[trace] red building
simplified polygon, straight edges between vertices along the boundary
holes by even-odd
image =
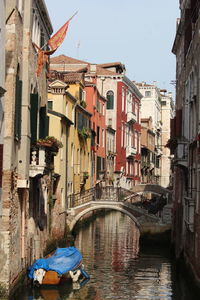
[[[123,76],[121,80],[117,84],[117,92],[116,123],[116,153],[117,151],[115,171],[120,174],[120,179],[121,183],[120,185],[127,188],[131,188],[132,186],[140,183],[140,162],[141,158],[140,143],[141,130],[140,119],[140,109],[139,111],[141,95],[135,86],[127,77]]]
[[[92,115],[91,121],[92,137],[92,164],[93,184],[94,186],[99,179],[105,178],[106,162],[106,121],[105,117],[106,111],[106,99],[102,96],[100,94],[97,88],[96,84],[96,80],[94,77],[93,82],[86,82],[85,87],[85,98],[87,109]]]

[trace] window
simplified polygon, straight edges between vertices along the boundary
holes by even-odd
[[[112,127],[112,118],[109,118],[108,121],[108,126],[111,127]]]
[[[125,97],[125,90],[126,89],[122,88],[122,111],[124,111]]]
[[[164,106],[166,106],[166,101],[161,101],[161,105]]]
[[[101,127],[97,126],[97,142],[98,146],[100,142],[100,128]]]
[[[151,91],[145,91],[145,97],[151,97]]]
[[[49,116],[48,118],[47,113],[46,106],[42,107],[40,107],[39,114],[39,138],[42,139],[44,139],[47,135],[48,137],[49,121]]]
[[[97,110],[100,114],[100,103],[98,99],[97,100]]]
[[[113,109],[114,107],[114,95],[113,91],[108,91],[106,95],[107,101],[107,109]]]
[[[104,129],[102,129],[102,147],[105,147],[105,142]]]
[[[48,108],[49,110],[53,110],[53,101],[48,101]]]
[[[81,130],[84,128],[90,128],[90,124],[88,118],[83,115],[82,113],[78,113],[78,129]]]

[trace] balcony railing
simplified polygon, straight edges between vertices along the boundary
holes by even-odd
[[[126,157],[130,157],[135,155],[137,153],[136,148],[135,148],[131,146],[127,146],[126,149]]]
[[[127,112],[127,122],[137,122],[137,118],[135,113],[131,112]]]
[[[141,168],[146,168],[144,169],[150,168],[150,162],[144,161],[142,161],[141,164]]]
[[[31,149],[31,153],[29,169],[29,175],[30,177],[34,177],[40,174],[43,175],[46,169],[53,169],[53,156],[56,155],[57,152],[53,152],[51,148],[51,151],[50,148],[39,147],[35,147]]]

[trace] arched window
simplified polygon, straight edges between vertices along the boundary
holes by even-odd
[[[113,109],[114,107],[114,95],[113,91],[108,91],[106,95],[107,101],[107,109]]]

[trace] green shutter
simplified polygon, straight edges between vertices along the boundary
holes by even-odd
[[[108,91],[107,94],[107,107],[105,108],[109,109],[113,109],[114,105],[114,93],[112,91]]]
[[[17,75],[16,78],[16,83],[15,100],[15,120],[14,131],[15,139],[16,137],[19,141],[21,138],[21,124],[22,106],[22,81],[18,79],[20,78]]]
[[[38,94],[31,94],[30,97],[31,110],[30,111],[31,128],[31,144],[35,144],[35,143],[37,139],[37,131],[38,115]]]
[[[39,137],[40,139],[44,139],[47,135],[48,137],[48,120],[46,106],[42,107],[40,107],[40,112],[39,129]]]

